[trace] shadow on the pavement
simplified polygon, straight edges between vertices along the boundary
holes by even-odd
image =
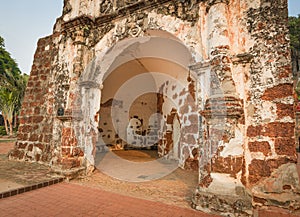
[[[14,146],[14,142],[4,142],[4,138],[0,144],[0,199],[36,189],[54,184],[63,181],[63,177],[53,173],[49,167],[36,163],[23,162],[17,161],[13,161],[8,159],[8,153]]]

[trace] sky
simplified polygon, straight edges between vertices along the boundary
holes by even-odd
[[[22,72],[29,74],[31,70],[31,66],[33,62],[33,58],[37,45],[38,39],[52,34],[53,27],[57,18],[62,15],[63,0],[0,0],[0,35],[5,39],[5,46],[7,50],[16,61]]]
[[[63,0],[0,0],[0,34],[5,40],[5,47],[18,64],[22,72],[29,74],[30,72],[34,54],[36,49],[38,39],[52,34],[52,30],[56,19],[62,14]],[[300,13],[300,0],[288,0],[289,4],[289,16],[298,16]]]

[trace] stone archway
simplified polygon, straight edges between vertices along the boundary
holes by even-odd
[[[119,42],[106,53],[94,59],[81,76],[78,88],[78,96],[76,108],[81,108],[81,120],[72,122],[77,130],[75,133],[79,139],[78,144],[85,150],[85,155],[91,166],[95,165],[93,156],[97,150],[105,150],[103,146],[106,142],[102,139],[106,136],[110,139],[114,138],[126,140],[126,137],[124,133],[127,126],[117,127],[122,130],[116,133],[116,129],[106,129],[112,133],[108,135],[103,134],[103,125],[100,131],[100,138],[98,130],[99,120],[99,114],[101,119],[101,110],[100,105],[111,108],[115,105],[118,107],[126,103],[119,99],[114,99],[114,96],[118,90],[118,88],[136,76],[146,76],[143,82],[137,82],[143,86],[148,85],[140,90],[135,97],[150,92],[157,94],[156,101],[156,112],[162,117],[158,124],[161,128],[156,136],[159,152],[160,157],[167,155],[171,151],[172,139],[168,133],[168,119],[174,109],[178,112],[178,116],[182,124],[180,130],[186,130],[185,136],[178,136],[181,139],[178,154],[179,166],[186,168],[190,165],[185,162],[187,159],[195,165],[198,165],[198,145],[197,141],[198,135],[198,116],[195,95],[196,90],[194,85],[196,81],[191,76],[188,68],[193,60],[192,56],[187,48],[175,37],[168,33],[156,30],[155,33],[161,36],[150,36],[133,39],[125,39]],[[129,114],[127,117],[119,119],[113,124],[124,123],[128,123]],[[128,86],[126,90],[130,96],[132,89],[136,91],[134,87]],[[91,133],[85,133],[86,139],[81,132],[88,129]],[[145,136],[136,136],[142,138],[142,141],[148,141]],[[112,127],[112,124],[105,123],[105,128]],[[153,80],[153,84],[149,86],[149,80]],[[99,102],[100,97],[104,102]],[[118,111],[117,115],[121,115]]]
[[[188,90],[196,89],[195,94],[191,94],[193,100],[198,102],[196,109],[188,106],[183,107],[181,114],[194,114],[181,116],[182,144],[186,144],[182,154],[190,166],[196,163],[195,159],[200,158],[199,183],[193,199],[193,207],[207,212],[251,214],[253,207],[281,206],[286,209],[292,210],[299,206],[299,181],[296,171],[296,154],[294,137],[293,86],[291,74],[287,21],[287,0],[259,0],[250,2],[245,0],[190,0],[182,1],[160,0],[153,1],[143,0],[124,1],[80,0],[66,0],[62,16],[55,23],[53,35],[39,40],[20,118],[20,126],[16,146],[9,156],[13,159],[35,161],[50,165],[54,169],[67,175],[93,167],[98,138],[98,114],[105,73],[112,70],[111,65],[121,65],[129,59],[109,58],[109,54],[113,56],[120,54],[129,46],[146,45],[147,37],[157,33],[157,37],[165,31],[171,34],[167,42],[181,41],[192,61],[184,65],[186,72],[190,71]],[[200,151],[195,153],[187,144],[196,144],[201,144]],[[177,54],[181,57],[184,53],[172,52],[175,59]],[[193,137],[196,128],[199,133],[199,138]],[[142,43],[135,43],[134,39],[140,39]],[[161,44],[158,48],[163,48],[167,44]],[[166,51],[160,49],[161,55]],[[282,199],[281,195],[289,195]]]

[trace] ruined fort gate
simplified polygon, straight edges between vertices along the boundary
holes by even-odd
[[[21,113],[18,137],[14,150],[10,154],[11,159],[40,162],[66,174],[82,170],[89,171],[95,164],[95,155],[103,143],[117,143],[119,132],[109,123],[104,124],[102,120],[108,117],[106,111],[123,103],[114,99],[114,95],[123,84],[141,74],[148,74],[158,92],[142,94],[130,109],[128,117],[131,128],[137,130],[149,116],[146,104],[156,105],[151,109],[161,114],[165,124],[159,131],[158,151],[160,156],[171,155],[181,168],[199,170],[199,183],[193,196],[193,208],[209,212],[250,214],[253,206],[276,206],[292,210],[300,208],[299,182],[296,170],[296,154],[294,136],[293,86],[291,69],[287,22],[287,0],[182,0],[178,1],[162,0],[64,0],[63,16],[57,19],[52,35],[39,40]],[[158,72],[166,77],[158,79],[151,72]],[[155,123],[147,122],[147,128],[155,128]],[[171,82],[166,78],[175,78],[177,83]]]

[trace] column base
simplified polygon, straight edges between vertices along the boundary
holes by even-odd
[[[256,186],[252,188],[253,202],[253,206],[258,207],[277,207],[285,209],[291,212],[300,211],[300,186],[299,179],[297,171],[297,165],[294,163],[289,163],[281,166],[274,172],[273,172],[271,176],[265,179],[261,182],[256,184]]]
[[[208,188],[202,187],[198,187],[195,192],[192,199],[192,208],[201,211],[208,213],[221,215],[228,216],[252,216],[252,198],[250,194],[246,190],[243,185],[239,184],[236,180],[230,177],[226,174],[211,174],[213,180]]]
[[[78,168],[66,169],[56,168],[52,168],[52,171],[57,174],[61,175],[68,181],[74,179],[78,177],[86,174],[86,167],[76,167]]]

